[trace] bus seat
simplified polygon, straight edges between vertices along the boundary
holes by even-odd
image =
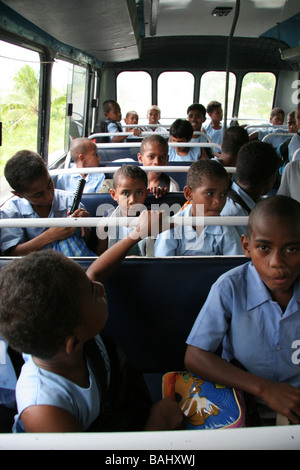
[[[139,148],[113,148],[113,143],[112,145],[111,143],[112,147],[98,148],[97,153],[100,157],[100,163],[105,162],[112,162],[116,160],[127,159],[132,159],[137,162],[137,153],[139,152]]]
[[[96,217],[97,213],[97,209],[102,205],[110,205],[116,207],[118,203],[113,199],[109,193],[84,193],[82,197],[81,201],[90,215],[90,217]],[[146,197],[145,204],[146,208],[150,209],[151,207],[154,209],[159,209],[157,205],[167,204],[169,207],[175,204],[182,206],[186,201],[183,192],[171,192],[157,199],[152,194]],[[99,208],[98,214],[99,216],[104,215]],[[151,206],[155,205],[155,207]]]

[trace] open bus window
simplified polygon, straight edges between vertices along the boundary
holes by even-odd
[[[239,117],[242,124],[249,119],[258,119],[258,121],[252,123],[258,124],[260,120],[269,120],[271,110],[273,103],[276,80],[275,75],[269,72],[249,72],[244,77],[242,82],[241,95],[239,110]],[[245,121],[240,118],[245,118]]]
[[[210,101],[217,101],[221,103],[224,112],[225,100],[225,92],[226,76],[226,72],[220,71],[210,71],[204,73],[201,78],[200,87],[200,93],[199,102],[206,107]],[[229,119],[232,117],[233,107],[234,93],[235,95],[236,78],[234,74],[230,72],[229,77],[228,104],[228,110],[227,115]]]
[[[134,72],[125,71],[117,75],[117,100],[121,108],[123,120],[125,118],[128,111],[135,110],[139,116],[139,124],[147,124],[146,116],[147,114],[147,109],[151,106],[152,102],[151,95],[152,97],[152,82],[151,77],[147,72],[141,71],[132,71]]]
[[[2,123],[2,145],[0,149],[0,204],[6,200],[10,195],[10,189],[3,175],[4,168],[6,161],[18,151],[24,149],[28,149],[37,150],[38,121],[39,89],[40,73],[40,56],[37,52],[2,41],[0,41],[0,69],[3,73],[0,74],[0,120]]]
[[[188,106],[193,103],[194,81],[194,76],[189,72],[179,71],[174,72],[164,72],[159,75],[158,80],[158,105],[161,109],[161,118],[160,122],[163,124],[171,124],[175,119],[180,118],[186,119]]]

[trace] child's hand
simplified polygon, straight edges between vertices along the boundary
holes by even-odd
[[[178,404],[171,397],[167,397],[156,403],[152,406],[148,420],[146,424],[145,431],[157,430],[171,430],[180,428],[182,425],[184,416]]]
[[[300,390],[287,383],[277,383],[269,382],[263,392],[260,396],[264,401],[267,405],[275,411],[283,415],[289,419],[291,423],[296,424],[300,424]]]
[[[136,236],[142,239],[148,237],[148,236],[155,237],[161,232],[170,228],[170,224],[167,219],[166,211],[150,211],[144,210],[140,216],[138,221],[138,225],[135,231],[131,232],[130,236]]]
[[[67,216],[70,217],[74,217],[78,218],[85,217],[89,217],[90,214],[86,210],[82,208],[77,208],[70,216],[70,212],[67,213]],[[81,227],[81,237],[84,238],[85,238],[88,233],[84,227]]]
[[[137,136],[141,136],[141,132],[142,133],[140,129],[138,128],[133,128],[132,132],[133,130],[133,135]]]
[[[151,193],[156,197],[154,198],[159,198],[163,196],[163,195],[168,193],[168,188],[166,187],[162,187],[158,186],[156,187],[151,187],[149,188]]]

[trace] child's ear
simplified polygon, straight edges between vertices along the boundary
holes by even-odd
[[[142,158],[142,154],[140,153],[137,154],[137,155],[139,163],[142,164],[143,164]]]
[[[183,190],[185,198],[189,201],[193,200],[192,199],[192,190],[189,186],[185,186]]]
[[[109,191],[112,198],[117,201],[116,196],[116,190],[113,188],[112,187]]]
[[[19,193],[13,190],[11,190],[11,193],[15,195],[16,196],[21,197],[19,198],[23,198],[23,196]]]
[[[246,257],[249,258],[251,258],[251,254],[250,243],[248,236],[247,236],[243,234],[241,237],[241,242],[242,248]]]
[[[65,349],[66,353],[70,355],[74,353],[77,349],[78,347],[82,347],[80,345],[80,341],[75,334],[72,334],[67,337],[65,341]]]

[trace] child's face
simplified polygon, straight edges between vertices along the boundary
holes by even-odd
[[[284,115],[281,113],[279,113],[277,114],[270,119],[270,122],[274,125],[282,125],[284,121]]]
[[[203,177],[203,181],[202,185],[192,190],[192,189],[187,186],[184,189],[184,194],[187,200],[190,200],[192,204],[192,216],[195,216],[200,213],[197,209],[197,206],[204,205],[204,216],[219,216],[226,202],[227,192],[228,194],[229,181],[227,178],[211,177]]]
[[[51,206],[53,201],[54,195],[54,185],[51,176],[47,173],[30,184],[27,189],[21,193],[23,194],[17,194],[22,197],[23,197],[29,201],[32,206],[41,206],[46,207]]]
[[[147,115],[148,121],[151,124],[157,124],[160,117],[160,114],[158,110],[154,109],[153,109],[149,111]]]
[[[220,108],[216,108],[213,112],[209,113],[210,117],[211,117],[212,121],[217,122],[221,122],[223,118],[223,111],[221,107]]]
[[[100,158],[97,153],[97,147],[93,145],[91,145],[91,147],[89,151],[84,154],[83,163],[83,167],[95,167],[99,166]]]
[[[183,143],[188,142],[190,141],[186,138],[183,138],[175,137],[170,134],[169,138],[169,142],[176,143]],[[176,152],[178,153],[183,152],[187,152],[191,149],[188,147],[174,147]]]
[[[136,216],[137,212],[140,212],[147,196],[149,192],[143,180],[138,178],[132,178],[124,175],[120,175],[118,179],[118,183],[116,189],[111,189],[110,193],[113,199],[117,201],[120,207],[122,216]]]
[[[274,300],[279,301],[286,296],[291,297],[293,292],[293,285],[300,272],[300,225],[299,221],[292,221],[282,217],[273,218],[266,216],[259,216],[257,221],[254,222],[250,238],[242,235],[242,245],[245,255],[251,259],[259,275],[271,293]]]
[[[119,106],[117,105],[112,105],[109,111],[110,112],[104,113],[104,114],[106,118],[111,120],[114,121],[121,121],[122,117],[121,111]]]
[[[297,133],[297,126],[296,119],[294,114],[289,114],[288,117],[287,124],[288,128],[288,132],[291,133]]]
[[[139,118],[137,114],[130,113],[124,120],[126,124],[130,125],[134,125],[138,124],[138,122]]]
[[[165,146],[162,145],[158,142],[148,142],[144,147],[143,154],[138,153],[138,159],[140,163],[144,166],[153,166],[151,165],[160,166],[165,166],[168,161],[168,151]]]
[[[190,110],[187,117],[192,126],[194,131],[200,131],[203,123],[205,120],[205,118],[201,112],[197,110]]]

